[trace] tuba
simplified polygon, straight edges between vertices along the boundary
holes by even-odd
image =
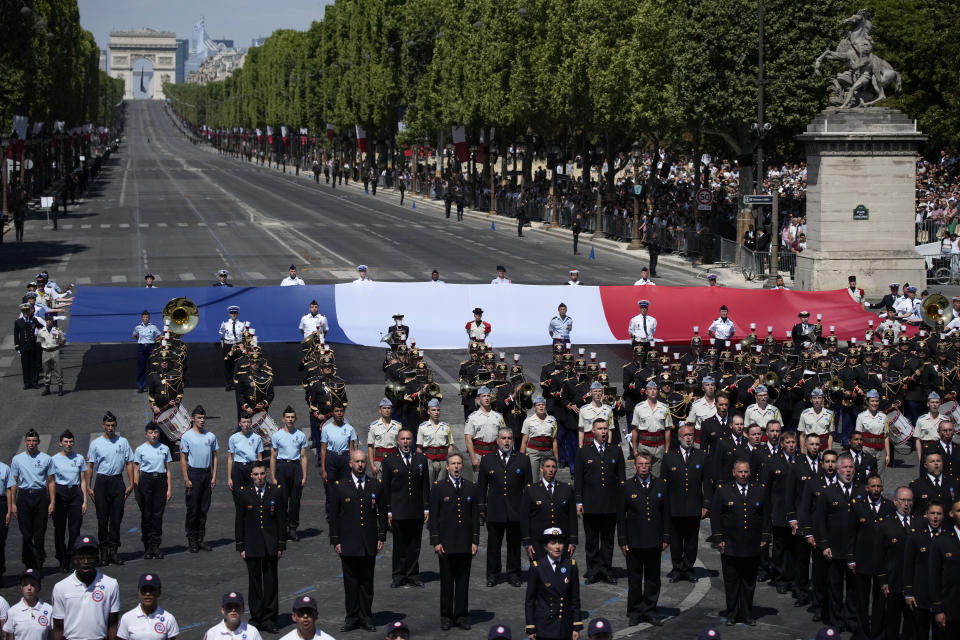
[[[421,397],[425,403],[432,399],[436,399],[441,402],[443,397],[439,384],[432,382],[427,384]]]
[[[524,410],[528,410],[533,407],[533,399],[536,394],[536,387],[533,383],[525,382],[521,385],[518,397],[518,405]]]
[[[834,403],[842,401],[845,389],[843,381],[838,377],[832,377],[825,386],[825,392],[829,397],[831,402]]]
[[[164,324],[169,321],[171,335],[179,337],[195,329],[199,322],[199,311],[197,305],[192,301],[185,297],[176,297],[167,302],[163,309],[162,313]]]
[[[953,315],[951,302],[944,296],[937,293],[929,295],[922,300],[920,304],[921,310],[921,316],[924,323],[933,328],[935,327],[938,320],[942,321],[944,326],[953,320]]]
[[[779,383],[779,377],[776,372],[772,371],[767,371],[762,377],[763,384],[768,387],[768,389],[777,387]]]

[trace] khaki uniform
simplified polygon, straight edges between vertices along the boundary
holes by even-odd
[[[42,327],[37,334],[37,342],[42,351],[42,368],[44,379],[44,385],[49,386],[54,382],[58,385],[63,386],[63,381],[62,371],[59,360],[59,352],[62,346],[60,342],[63,339],[61,330],[56,327],[49,329]]]
[[[924,444],[928,444],[939,440],[938,428],[940,423],[945,419],[945,416],[939,414],[933,419],[928,412],[917,419],[913,435]]]
[[[464,434],[472,437],[474,452],[481,457],[496,450],[496,442],[499,429],[505,427],[505,423],[501,414],[492,410],[487,414],[478,408],[468,417],[464,427]]]
[[[685,421],[680,422],[677,426],[682,426],[685,424],[693,424],[695,431],[695,446],[699,448],[701,426],[702,422],[716,415],[716,402],[708,402],[705,397],[700,397],[693,401],[690,407],[689,413]]]
[[[769,404],[762,410],[757,403],[748,406],[744,415],[744,420],[745,428],[748,428],[750,424],[756,424],[765,429],[768,421],[775,420],[782,424],[782,417],[779,409],[775,406]]]
[[[654,476],[660,477],[660,469],[663,456],[665,452],[665,432],[673,426],[672,416],[667,404],[657,401],[652,408],[646,398],[635,406],[631,426],[637,430],[637,442],[636,453],[643,452],[649,453],[653,457],[651,471]]]
[[[553,445],[557,434],[558,424],[554,416],[547,414],[544,420],[541,420],[534,414],[527,417],[524,421],[521,428],[521,434],[528,437],[526,453],[531,463],[533,483],[537,483],[541,480],[540,467],[543,460],[553,456]]]
[[[384,423],[381,417],[370,423],[368,428],[367,445],[374,447],[374,464],[377,479],[381,479],[381,464],[384,457],[391,451],[396,449],[396,439],[399,431],[402,427],[401,423],[395,420],[391,420],[389,424]]]
[[[420,424],[417,432],[416,447],[423,452],[428,459],[429,474],[431,485],[439,479],[443,477],[446,472],[446,463],[449,447],[453,444],[452,429],[448,423],[441,421],[436,424],[429,420]]]
[[[874,416],[866,409],[858,415],[856,420],[855,429],[863,434],[863,446],[877,458],[877,474],[883,477],[886,465],[885,441],[888,435],[889,422],[885,413],[879,411]]]
[[[834,414],[832,410],[824,408],[817,414],[811,406],[802,411],[798,424],[798,432],[810,436],[815,436],[819,438],[821,442],[821,450],[825,449],[829,435],[833,433],[834,427]]]

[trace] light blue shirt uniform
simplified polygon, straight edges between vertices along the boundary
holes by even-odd
[[[301,450],[308,447],[307,439],[305,435],[301,430],[297,429],[290,433],[285,428],[273,433],[271,438],[272,446],[277,452],[277,460],[298,460],[301,454]]]
[[[4,492],[15,485],[14,478],[10,467],[5,463],[0,462],[0,492]]]
[[[74,451],[68,456],[64,454],[59,454],[52,456],[54,468],[55,484],[63,486],[79,486],[81,482],[81,473],[86,469],[86,460],[82,455]]]
[[[219,449],[217,438],[213,433],[206,431],[199,433],[192,428],[181,437],[180,444],[181,453],[187,455],[187,463],[189,467],[201,469],[209,469],[212,465],[213,453]]]
[[[157,326],[151,323],[144,325],[142,322],[135,326],[133,333],[137,334],[137,340],[138,344],[154,344],[161,333]]]
[[[236,463],[244,464],[256,461],[258,456],[263,450],[263,442],[260,436],[253,432],[245,436],[242,431],[238,431],[230,436],[228,443],[228,450],[233,456]]]
[[[552,318],[549,324],[548,331],[552,336],[553,339],[562,339],[569,342],[570,334],[572,330],[573,322],[570,316],[561,317],[558,315]]]
[[[156,446],[152,445],[147,441],[139,446],[134,453],[134,462],[140,466],[140,473],[153,473],[160,474],[167,473],[167,464],[173,460],[169,449],[170,448],[163,444],[158,442]]]
[[[32,456],[25,451],[14,456],[11,466],[11,473],[17,479],[17,483],[20,489],[29,490],[43,489],[46,485],[47,478],[54,474],[53,464],[50,456],[42,451]]]
[[[358,440],[357,434],[353,426],[346,422],[341,426],[337,426],[331,417],[323,426],[321,432],[321,443],[326,443],[329,452],[336,454],[341,454],[348,451],[350,443]]]
[[[125,469],[127,463],[133,461],[133,452],[126,438],[116,434],[112,440],[103,435],[93,440],[88,451],[88,462],[93,464],[95,472],[99,475],[108,475],[112,476],[121,474]]]

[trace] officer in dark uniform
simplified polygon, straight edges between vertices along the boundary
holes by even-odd
[[[471,341],[469,348],[470,358],[460,363],[458,379],[461,389],[461,402],[463,407],[465,419],[476,409],[476,384],[479,373],[483,366],[481,360],[486,346],[481,342]]]
[[[217,273],[218,280],[210,285],[216,287],[233,287],[232,283],[228,283],[227,279],[229,276],[229,271],[225,269],[220,269]]]
[[[235,530],[236,546],[246,564],[248,572],[251,622],[256,628],[272,633],[277,633],[276,617],[278,613],[278,562],[285,548],[285,512],[280,488],[266,482],[267,472],[265,462],[257,460],[252,464],[250,474],[251,483],[239,489],[237,496],[237,513]]]
[[[707,454],[701,449],[693,448],[694,425],[686,424],[678,429],[678,447],[664,454],[662,465],[662,479],[666,486],[666,495],[670,506],[669,537],[671,549],[672,570],[668,576],[672,583],[682,580],[697,581],[694,568],[698,552],[700,523],[709,511],[712,488],[707,471]]]
[[[716,414],[703,420],[700,425],[699,444],[699,449],[707,454],[709,465],[708,474],[712,472],[712,456],[721,439],[729,434],[730,412],[729,414],[730,399],[724,394],[716,396],[715,402]],[[711,480],[718,480],[711,475]]]
[[[849,452],[853,456],[855,464],[855,483],[866,485],[868,476],[877,473],[877,459],[863,448],[863,433],[856,431],[849,434]]]
[[[880,574],[884,572],[884,565],[882,553],[882,536],[880,525],[884,519],[894,516],[896,510],[891,501],[883,497],[883,483],[881,478],[874,473],[868,477],[866,487],[866,501],[857,501],[853,508],[856,521],[856,535],[853,555],[851,568],[855,575],[856,597],[855,606],[859,627],[868,638],[878,638],[882,635],[885,598],[881,588]]]
[[[726,603],[726,624],[731,627],[739,620],[750,626],[756,626],[756,620],[753,615],[753,601],[761,549],[770,542],[770,519],[767,514],[766,489],[760,485],[749,481],[751,473],[749,462],[740,459],[734,464],[732,480],[719,483],[712,502],[711,515],[712,534],[721,556]]]
[[[789,489],[789,478],[798,458],[796,451],[797,438],[795,432],[789,431],[780,435],[780,446],[776,453],[771,454],[763,465],[761,482],[768,488],[772,538],[770,561],[769,565],[772,582],[779,594],[785,594],[794,583],[795,577],[793,555],[794,537],[788,519]]]
[[[660,589],[660,573],[661,555],[670,542],[669,526],[671,513],[666,484],[651,474],[652,456],[646,452],[637,452],[634,462],[636,473],[634,478],[621,484],[621,494],[617,504],[618,509],[617,520],[618,543],[626,558],[629,585],[627,611],[631,627],[643,621],[661,627],[663,622],[656,612]]]
[[[333,502],[330,512],[330,541],[341,560],[344,584],[346,616],[340,631],[347,632],[359,627],[369,631],[375,631],[372,609],[376,555],[381,550],[386,537],[386,513],[383,507],[383,497],[380,483],[374,478],[366,477],[366,454],[361,450],[352,450],[350,454],[350,465],[351,473],[347,478],[336,481],[332,492]]]
[[[726,482],[732,472],[734,463],[740,460],[750,461],[752,452],[747,448],[747,438],[744,428],[743,415],[734,415],[730,421],[730,430],[728,434],[720,438],[713,453],[713,477],[718,484]]]
[[[566,556],[564,552],[568,545],[566,538],[560,528],[550,528],[543,531],[540,540],[546,551],[545,556],[532,562],[528,575],[525,603],[526,635],[541,640],[567,640],[573,637],[573,633],[582,631],[578,568],[574,559]],[[504,637],[490,633],[491,638]]]
[[[616,584],[616,579],[612,574],[612,555],[620,484],[625,480],[625,464],[622,451],[619,447],[607,444],[608,422],[598,417],[592,424],[593,441],[578,450],[575,466],[574,483],[578,515],[582,515],[585,532],[587,563],[586,584],[591,584],[603,578],[610,584]]]
[[[24,389],[39,388],[37,382],[39,374],[40,356],[40,348],[37,343],[36,332],[44,327],[43,323],[34,316],[35,308],[33,304],[24,303],[19,306],[21,314],[14,322],[14,346],[21,361]]]
[[[440,606],[441,630],[447,631],[454,624],[465,630],[470,630],[468,611],[468,593],[470,570],[472,559],[479,547],[479,529],[480,523],[478,494],[473,483],[462,478],[463,458],[458,454],[451,454],[447,460],[447,477],[434,483],[431,488],[429,529],[430,533],[430,542],[438,556],[441,581]]]
[[[945,531],[934,541],[931,553],[930,572],[931,594],[932,598],[931,611],[941,638],[960,638],[960,533],[960,500],[954,499],[951,503],[949,514],[950,518],[948,523],[949,529]]]
[[[497,437],[497,450],[494,454],[483,456],[477,475],[477,488],[481,520],[485,519],[488,535],[486,575],[486,583],[489,588],[496,585],[501,569],[501,558],[500,551],[504,535],[507,539],[507,554],[506,571],[508,580],[513,587],[522,586],[520,562],[521,533],[520,526],[522,498],[525,490],[532,480],[532,472],[529,459],[525,454],[515,451],[513,447],[513,431],[509,428],[500,428]]]
[[[421,541],[424,523],[429,517],[429,480],[428,461],[425,455],[413,449],[413,431],[403,427],[397,434],[397,448],[384,458],[381,468],[382,476],[384,509],[387,515],[387,522],[393,533],[392,589],[408,584],[417,587],[424,587],[420,579],[419,558]]]
[[[563,415],[563,409],[554,393],[560,386],[560,380],[563,376],[563,359],[565,348],[564,344],[554,344],[552,348],[553,352],[553,357],[551,361],[541,367],[540,379],[541,390],[546,401],[546,409],[548,414],[554,416],[559,422]]]
[[[910,488],[913,492],[914,498],[914,515],[920,518],[926,511],[926,505],[931,501],[936,500],[942,505],[950,504],[954,498],[960,494],[956,480],[943,474],[942,456],[937,450],[927,451],[924,457],[924,474],[910,483]]]
[[[882,636],[885,640],[898,640],[902,637],[911,637],[913,627],[910,618],[911,613],[905,603],[903,592],[904,558],[907,538],[915,531],[919,520],[911,517],[913,498],[912,493],[908,487],[898,487],[894,497],[895,513],[881,521],[879,526],[880,530],[882,564],[877,577],[885,596],[883,620],[884,632]],[[901,637],[901,625],[905,633]]]
[[[906,607],[909,612],[913,631],[912,638],[925,639],[929,637],[934,616],[931,611],[933,597],[930,578],[931,552],[937,537],[941,535],[941,527],[944,517],[944,508],[941,502],[935,500],[927,503],[924,516],[925,524],[916,523],[914,531],[908,535],[904,549],[903,572],[903,596]]]
[[[555,528],[571,532],[567,539],[566,555],[571,558],[578,543],[578,526],[574,492],[571,484],[558,482],[555,477],[558,469],[558,462],[554,457],[544,458],[540,467],[541,477],[540,482],[527,486],[521,502],[520,511],[521,544],[530,560],[544,557],[545,551],[540,543],[537,532]]]
[[[249,357],[249,371],[244,375],[239,377],[239,396],[241,400],[239,415],[243,411],[253,414],[268,409],[275,396],[272,372],[264,366],[264,362],[258,352],[252,352]]]

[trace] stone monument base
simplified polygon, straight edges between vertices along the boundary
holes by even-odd
[[[888,293],[890,283],[909,283],[921,290],[925,287],[926,277],[925,260],[914,251],[888,251],[881,257],[874,252],[862,252],[852,251],[837,255],[807,250],[797,255],[794,288],[802,290],[833,290],[847,287],[850,274],[857,276],[857,286],[865,290],[868,298],[876,298]]]

